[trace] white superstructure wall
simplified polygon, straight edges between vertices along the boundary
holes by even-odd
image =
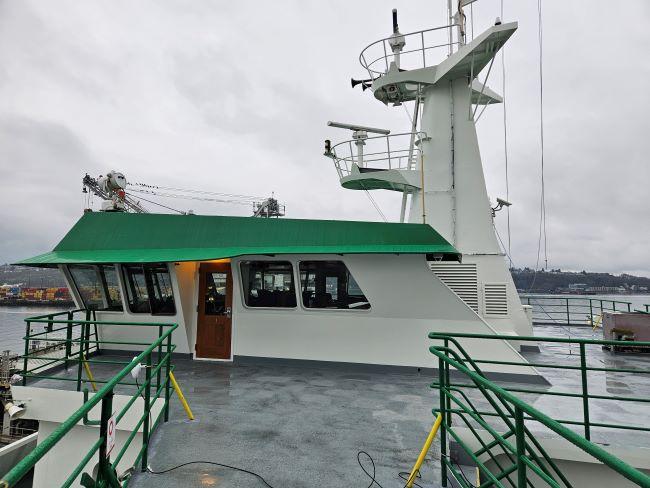
[[[236,289],[233,302],[233,356],[245,356],[298,359],[436,368],[437,360],[427,349],[434,343],[427,337],[429,332],[438,331],[496,334],[493,328],[471,309],[434,275],[427,268],[424,255],[293,255],[270,258],[257,256],[234,259],[232,267],[235,288],[239,280],[239,263],[242,259],[291,261],[295,274],[301,260],[326,260],[343,261],[359,285],[371,305],[369,310],[342,310],[306,309],[299,301],[296,309],[266,309],[246,307],[240,292]],[[478,358],[510,358],[513,362],[523,360],[516,350],[504,341],[492,341],[468,340],[463,342],[469,353]],[[502,366],[499,371],[510,371]]]
[[[230,260],[233,277],[232,356],[245,356],[420,367],[437,367],[437,362],[428,349],[433,343],[427,336],[429,332],[438,331],[495,334],[495,330],[428,269],[425,255],[357,254],[353,255],[300,255],[244,256]],[[301,261],[343,261],[372,306],[369,310],[305,308],[301,300],[299,265]],[[180,325],[173,337],[177,353],[195,353],[196,338],[199,270],[199,262],[169,264],[177,314],[170,316],[131,313],[125,303],[125,312],[97,312],[98,320],[146,322],[175,322]],[[243,260],[289,261],[292,265],[297,301],[296,308],[258,308],[245,306],[239,266]],[[100,327],[99,332],[101,341],[124,341],[151,342],[157,337],[157,327]],[[470,352],[484,358],[509,358],[514,362],[522,359],[514,348],[504,341],[489,341],[488,345],[479,341],[464,341]],[[140,350],[144,347],[123,344],[105,344],[103,348]]]

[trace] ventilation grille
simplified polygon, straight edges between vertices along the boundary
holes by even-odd
[[[429,262],[429,265],[434,274],[460,297],[468,306],[478,313],[478,290],[477,269],[476,264],[462,264],[450,262]]]
[[[506,283],[485,283],[484,288],[485,315],[498,315],[502,316],[508,314],[507,295],[507,287]]]

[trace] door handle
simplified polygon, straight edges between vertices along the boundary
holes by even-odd
[[[229,318],[232,318],[232,308],[230,307],[226,307],[225,311],[225,315]]]

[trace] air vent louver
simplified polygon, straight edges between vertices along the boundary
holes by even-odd
[[[486,283],[484,286],[484,292],[485,314],[488,315],[499,315],[503,316],[508,314],[507,293],[507,287],[506,283]]]
[[[477,269],[476,264],[462,264],[450,262],[429,262],[429,266],[436,276],[451,289],[471,308],[478,313],[478,290]]]

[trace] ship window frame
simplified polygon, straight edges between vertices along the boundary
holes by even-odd
[[[148,263],[144,264],[134,263],[126,263],[121,265],[124,284],[126,290],[125,297],[129,312],[132,314],[148,314],[154,316],[175,316],[177,313],[176,298],[174,291],[172,274],[167,263]],[[153,276],[156,271],[161,271],[168,276],[168,283],[165,287],[169,292],[168,298],[171,297],[171,311],[163,311],[154,300],[162,301],[162,298],[155,298],[158,291],[160,291],[160,283],[158,278]],[[141,303],[149,305],[147,310],[140,310],[134,309],[134,286],[137,284],[140,289],[143,285],[147,293],[146,302],[143,298]],[[141,270],[142,280],[142,284],[134,283],[131,270],[137,269]],[[161,291],[160,297],[164,297]]]
[[[242,300],[242,304],[246,309],[253,310],[294,310],[298,308],[298,301],[294,263],[288,260],[271,260],[247,259],[239,262],[239,281]],[[277,264],[288,265],[289,269],[289,275],[291,279],[291,284],[293,295],[294,305],[287,306],[265,305],[253,305],[249,304],[247,290],[249,285],[244,281],[247,274],[244,270],[244,266],[252,264],[279,265]]]
[[[372,304],[353,275],[345,261],[338,259],[307,259],[298,261],[297,265],[298,281],[300,285],[299,292],[299,300],[301,308],[308,312],[317,312],[321,311],[326,312],[342,312],[365,313],[370,313],[373,308]],[[357,286],[361,292],[368,306],[366,307],[349,308],[319,307],[309,307],[304,304],[303,295],[303,289],[302,266],[308,263],[340,263],[345,269],[349,278],[351,278]],[[345,288],[349,290],[349,280]]]
[[[85,309],[104,312],[115,312],[124,313],[124,308],[123,294],[120,285],[117,267],[113,264],[92,265],[79,263],[80,264],[71,264],[67,265],[67,271],[75,291]],[[101,294],[102,307],[88,305],[87,300],[82,292],[78,282],[79,276],[75,277],[75,269],[79,269],[92,270],[95,275],[96,281]],[[110,294],[106,277],[106,268],[113,268],[115,275],[116,283],[119,296],[117,301],[112,300]]]

